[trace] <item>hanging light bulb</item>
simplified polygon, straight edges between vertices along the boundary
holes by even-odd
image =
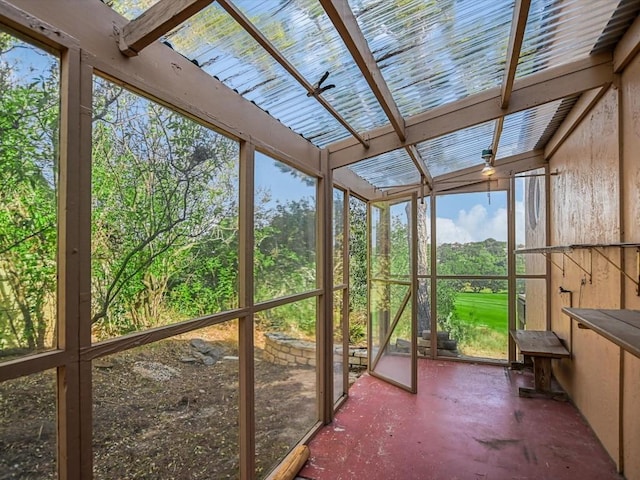
[[[481,175],[489,177],[495,173],[495,169],[491,163],[491,159],[493,155],[493,150],[490,148],[482,150],[481,156],[485,161],[485,165],[482,170]]]
[[[490,176],[494,174],[495,172],[495,168],[491,165],[489,161],[487,160],[481,172],[482,175],[486,176]]]

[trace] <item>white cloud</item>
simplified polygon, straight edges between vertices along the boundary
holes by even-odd
[[[468,210],[460,209],[455,219],[436,217],[437,243],[464,243],[481,241],[488,238],[493,238],[499,241],[506,241],[508,232],[507,227],[507,209],[499,208],[490,214],[482,204],[476,204]],[[515,241],[520,242],[524,240],[524,221],[518,221]],[[524,206],[522,202],[516,202],[516,217],[524,220]]]

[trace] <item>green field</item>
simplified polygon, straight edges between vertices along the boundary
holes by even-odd
[[[507,293],[479,293],[461,292],[456,296],[455,307],[456,315],[464,333],[459,344],[460,350],[466,355],[502,359],[506,358],[507,352],[507,328],[508,320],[507,307],[508,297]]]
[[[507,293],[465,293],[458,293],[455,303],[455,308],[459,319],[467,323],[471,323],[478,326],[483,325],[494,331],[501,333],[505,333],[507,328]]]

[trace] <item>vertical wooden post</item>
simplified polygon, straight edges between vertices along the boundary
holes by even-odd
[[[552,246],[551,231],[551,179],[549,165],[548,163],[544,166],[545,172],[544,181],[545,179],[545,246]],[[546,330],[552,330],[552,323],[551,319],[552,311],[551,305],[552,293],[552,277],[551,262],[546,260],[545,265],[546,291]],[[549,253],[550,257],[553,253]]]
[[[80,464],[78,453],[84,451],[81,439],[80,408],[79,343],[79,292],[78,277],[80,256],[78,215],[79,209],[79,174],[81,162],[80,151],[81,140],[79,135],[81,122],[80,50],[76,47],[70,47],[61,53],[61,76],[60,89],[61,95],[58,200],[58,298],[57,304],[58,324],[58,348],[72,353],[64,366],[58,367],[57,374],[58,440],[58,478],[66,480],[81,479]]]
[[[508,345],[508,362],[510,364],[516,360],[516,352],[515,343],[508,331],[516,329],[516,292],[517,288],[516,273],[516,260],[514,252],[516,245],[516,221],[515,214],[516,210],[515,185],[515,178],[511,177],[509,181],[508,193],[508,207],[507,205],[508,216],[507,227],[508,225],[507,250],[508,304],[508,322],[506,334]]]
[[[80,154],[78,198],[79,204],[78,212],[79,236],[79,323],[78,327],[79,345],[80,350],[90,347],[92,342],[91,331],[91,230],[92,138],[93,69],[83,54],[81,59],[80,86],[81,105],[80,134]],[[92,379],[92,365],[90,361],[84,361],[80,355],[79,370],[80,396],[80,424],[81,448],[79,453],[80,469],[80,475],[82,479],[91,478],[93,471],[93,452],[92,448],[93,430]]]
[[[343,376],[342,386],[344,395],[348,396],[349,376],[349,325],[350,321],[349,314],[349,307],[351,290],[350,289],[350,200],[351,196],[348,190],[343,196],[343,260],[343,274],[342,283],[346,286],[342,291],[342,318]]]
[[[410,234],[411,238],[411,253],[410,276],[411,305],[412,309],[411,314],[411,387],[410,389],[412,393],[417,393],[417,359],[418,315],[418,241],[417,194],[414,192],[410,200],[411,204],[411,220],[410,224],[411,228]]]
[[[431,212],[430,216],[431,226],[431,256],[430,260],[431,264],[430,286],[431,304],[431,323],[430,327],[431,333],[430,346],[431,354],[431,358],[435,359],[437,355],[437,279],[436,270],[437,266],[436,257],[436,207],[437,209],[435,192],[432,189],[430,197],[430,208]]]
[[[318,181],[317,195],[318,215],[316,238],[317,238],[318,266],[318,286],[322,289],[322,293],[318,298],[316,339],[318,392],[318,412],[319,420],[324,424],[330,423],[333,419],[333,240],[333,224],[332,217],[333,193],[332,176],[330,167],[328,150],[324,149],[321,152],[321,167],[323,175]]]
[[[254,366],[254,319],[253,315],[254,293],[254,272],[253,268],[254,246],[254,158],[255,150],[252,144],[245,142],[240,145],[239,203],[239,306],[249,308],[249,313],[239,319],[239,414],[240,480],[250,480],[255,478],[255,416],[254,383],[255,379]]]

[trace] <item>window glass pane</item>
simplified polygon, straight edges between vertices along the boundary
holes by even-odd
[[[518,329],[537,330],[546,330],[546,316],[547,312],[546,307],[546,279],[518,279],[516,282],[516,325]]]
[[[55,369],[7,381],[0,383],[0,478],[8,480],[31,479],[56,479],[56,375]]]
[[[437,204],[436,208],[437,270],[438,275],[507,275],[507,218],[506,191],[489,192],[489,200],[486,193],[477,193],[446,195],[437,197]]]
[[[239,478],[239,449],[238,408],[239,404],[238,341],[237,321],[230,321],[154,343],[93,360],[94,478],[107,480],[128,478],[163,479],[175,478],[204,479]]]
[[[437,281],[438,337],[438,353],[444,356],[458,355],[464,357],[476,357],[502,360],[507,359],[508,351],[508,303],[507,280],[477,280],[484,282],[489,282],[491,286],[478,291],[471,290],[466,280],[445,280],[441,279]]]
[[[255,407],[256,429],[256,466],[258,478],[265,478],[269,473],[316,423],[318,419],[316,393],[316,297],[256,313],[255,350]]]
[[[237,306],[238,156],[239,144],[172,111],[96,76],[94,83],[92,194],[92,321],[94,338],[101,339],[231,309]]]
[[[539,169],[528,172],[521,178],[516,178],[515,188],[516,206],[515,212],[516,230],[516,241],[517,249],[537,248],[546,246],[546,199],[544,169]],[[527,275],[542,274],[546,273],[546,259],[542,254],[534,253],[530,254],[516,254],[516,264],[517,274],[523,274]]]
[[[344,290],[338,290],[333,295],[333,384],[333,399],[335,403],[346,391],[346,387],[344,384],[344,369],[345,367],[343,354],[344,350],[343,343],[343,327],[344,323],[343,312],[343,302]]]
[[[360,347],[366,345],[367,331],[367,223],[366,204],[355,197],[349,197],[349,213],[350,217],[349,226],[349,344]]]
[[[316,289],[316,179],[290,167],[261,153],[256,152],[255,171],[255,237],[254,260],[255,288],[254,299],[259,302]]]
[[[57,275],[57,223],[59,105],[60,101],[59,80],[60,63],[58,58],[5,32],[0,29],[0,177],[2,184],[0,195],[0,361],[52,348],[56,345]]]
[[[346,207],[345,202],[345,192],[339,189],[334,188],[333,193],[333,285],[340,285],[344,283],[344,272],[343,257],[345,240],[344,233],[344,211]]]

